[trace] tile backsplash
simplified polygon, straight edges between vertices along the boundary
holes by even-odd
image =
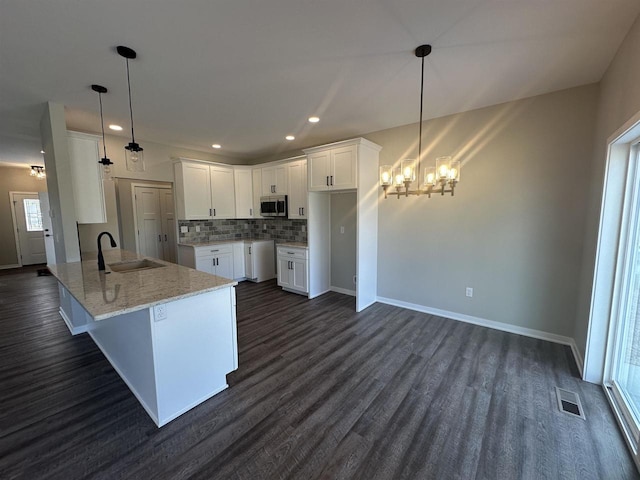
[[[179,242],[200,242],[226,240],[255,239],[272,239],[282,242],[307,242],[307,220],[300,220],[273,218],[267,219],[237,219],[215,220],[193,220],[189,221],[183,220],[178,221],[179,227],[188,226],[188,233],[179,233]],[[198,233],[196,227],[200,227]]]

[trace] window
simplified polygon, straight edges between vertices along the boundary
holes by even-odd
[[[26,225],[27,231],[43,231],[42,216],[40,206],[40,201],[37,199],[23,199],[24,208]]]

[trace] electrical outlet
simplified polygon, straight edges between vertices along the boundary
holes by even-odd
[[[188,226],[181,226],[180,229],[180,233],[188,233]]]
[[[471,287],[466,287],[466,297],[473,297],[473,288]]]
[[[198,232],[202,231],[201,230],[201,227],[198,225],[195,226],[195,231]]]
[[[262,227],[263,230],[266,230],[267,228],[266,224],[263,224]]]
[[[343,234],[345,233],[345,229],[344,226],[340,226],[340,233]]]
[[[302,225],[301,230],[303,232],[307,231],[306,230],[306,226]]]
[[[154,308],[154,320],[157,322],[162,320],[166,320],[167,316],[166,304],[159,304],[161,305],[156,305]]]

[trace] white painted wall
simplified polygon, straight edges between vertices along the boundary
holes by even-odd
[[[594,274],[595,260],[607,151],[607,139],[629,119],[640,110],[640,16],[635,22],[603,77],[600,86],[600,92],[597,110],[597,122],[594,140],[594,147],[591,157],[591,176],[587,214],[587,221],[584,236],[585,241],[581,274],[579,280],[580,289],[574,330],[572,335],[575,339],[581,355],[585,355]]]
[[[40,128],[46,173],[47,189],[49,196],[54,234],[54,241],[57,263],[80,261],[80,252],[76,222],[75,204],[71,179],[71,168],[67,142],[66,126],[63,105],[48,102],[41,117]]]
[[[589,170],[598,86],[589,85],[428,121],[424,125],[423,155],[426,161],[434,161],[437,156],[451,154],[463,160],[461,180],[454,197],[384,199],[379,188],[378,267],[378,295],[408,303],[564,336],[573,335],[590,175]],[[368,139],[382,146],[379,164],[398,164],[403,158],[417,158],[418,124],[367,134]],[[474,298],[465,298],[465,287],[474,287]]]

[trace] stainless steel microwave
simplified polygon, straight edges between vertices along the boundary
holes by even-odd
[[[275,196],[262,196],[260,199],[260,215],[264,217],[286,217],[288,212],[287,197],[286,195],[277,195]]]

